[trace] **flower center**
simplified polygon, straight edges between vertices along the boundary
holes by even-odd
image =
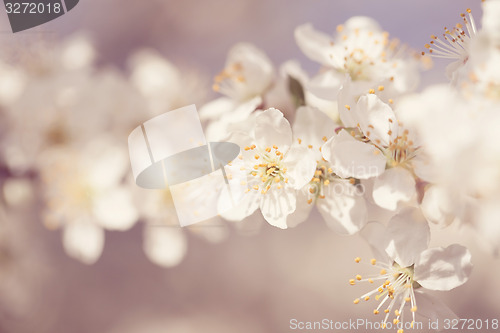
[[[212,87],[214,91],[223,93],[227,94],[234,90],[236,85],[244,83],[246,80],[244,76],[243,67],[242,63],[236,62],[238,63],[233,63],[229,65],[225,68],[217,75],[216,75],[214,79],[214,83]]]
[[[428,44],[425,45],[430,55],[434,57],[452,59],[461,61],[463,65],[468,61],[470,42],[477,34],[477,29],[470,9],[467,9],[467,15],[462,12],[461,16],[463,20],[463,24],[458,24],[452,29],[444,28],[443,39],[440,39],[434,35],[431,35],[432,41]],[[426,54],[422,51],[422,55]]]
[[[381,327],[385,328],[388,319],[394,313],[393,324],[399,327],[404,327],[403,322],[405,305],[409,303],[412,316],[412,321],[410,327],[413,327],[415,320],[415,313],[417,309],[415,298],[414,289],[421,287],[414,279],[414,269],[413,265],[408,267],[401,267],[398,263],[394,262],[390,265],[378,263],[374,258],[370,260],[372,265],[380,269],[379,275],[363,279],[359,274],[349,281],[350,285],[355,285],[357,281],[364,282],[366,281],[372,284],[376,281],[384,281],[377,288],[369,292],[354,300],[354,304],[358,304],[361,299],[368,301],[374,295],[375,300],[380,302],[373,312],[376,316],[382,311],[386,314]],[[358,263],[361,261],[361,258],[357,257],[354,262]],[[399,328],[398,333],[403,333],[403,330]]]
[[[404,130],[401,135],[399,135],[395,138],[390,141],[388,146],[384,150],[385,155],[387,159],[387,166],[392,167],[403,165],[404,166],[415,156],[416,150],[413,141],[408,138],[409,130]]]
[[[261,194],[265,194],[274,186],[278,189],[282,189],[283,183],[288,183],[288,179],[286,175],[287,169],[283,162],[284,155],[277,146],[267,147],[263,150],[258,149],[255,145],[245,147],[246,152],[251,150],[255,151],[254,159],[256,160],[256,164],[253,165],[253,169],[250,173],[257,182],[257,183],[251,187],[256,191],[261,190]]]

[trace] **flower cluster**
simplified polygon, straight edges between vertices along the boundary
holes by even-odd
[[[297,27],[294,34],[297,45],[310,60],[319,64],[318,72],[309,76],[296,61],[290,60],[276,69],[265,53],[252,44],[239,43],[229,51],[225,67],[213,79],[212,90],[224,96],[206,102],[203,78],[195,73],[183,72],[154,51],[142,50],[130,57],[127,73],[94,65],[95,49],[86,38],[79,36],[54,47],[45,47],[34,56],[8,62],[0,59],[0,155],[3,198],[9,211],[31,193],[40,193],[41,217],[47,228],[62,229],[63,246],[69,255],[91,265],[102,254],[106,230],[128,230],[140,221],[144,223],[144,251],[153,263],[168,267],[179,264],[187,250],[186,234],[176,226],[175,210],[169,190],[149,191],[137,189],[131,180],[126,153],[126,136],[138,124],[158,114],[188,104],[201,103],[200,114],[208,141],[230,141],[239,145],[248,188],[241,203],[208,223],[217,228],[203,228],[203,223],[186,229],[215,243],[227,236],[227,220],[244,231],[245,221],[265,221],[276,228],[287,229],[309,220],[312,210],[317,209],[327,225],[337,233],[347,235],[359,233],[373,249],[373,259],[368,260],[379,273],[368,277],[355,274],[348,284],[371,283],[374,289],[354,299],[354,304],[375,299],[374,315],[383,314],[383,324],[413,322],[419,317],[454,316],[444,305],[425,290],[449,290],[466,283],[472,268],[470,251],[458,244],[429,248],[431,226],[446,227],[453,223],[476,231],[489,251],[498,255],[500,240],[500,145],[496,139],[500,120],[500,28],[496,20],[500,0],[485,1],[482,29],[478,28],[469,9],[461,17],[459,23],[440,37],[433,35],[421,54],[392,38],[370,17],[354,17],[337,26],[333,36],[316,30],[310,23]],[[421,92],[417,92],[420,71],[429,69],[433,56],[452,60],[446,71],[451,83],[427,87]],[[355,263],[365,262],[357,256]]]

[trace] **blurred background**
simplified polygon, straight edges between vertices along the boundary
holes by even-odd
[[[350,286],[348,280],[364,268],[354,264],[354,257],[371,258],[369,248],[359,236],[341,237],[330,230],[316,212],[304,223],[293,229],[279,230],[264,223],[257,232],[241,233],[241,226],[229,225],[217,242],[196,232],[184,232],[187,242],[187,253],[179,264],[169,268],[154,265],[143,252],[143,227],[140,222],[127,231],[106,231],[106,241],[102,255],[95,264],[87,265],[65,255],[59,230],[49,230],[41,213],[44,199],[37,189],[37,176],[28,169],[16,175],[6,153],[0,171],[0,179],[4,195],[0,209],[1,234],[0,245],[0,332],[78,333],[97,332],[121,333],[260,332],[290,332],[289,320],[313,321],[325,318],[340,321],[352,318],[372,318],[372,305],[353,306],[352,300],[367,291],[366,286]],[[15,63],[23,53],[32,53],[36,59],[38,44],[56,44],[76,34],[88,36],[95,46],[95,66],[128,76],[131,55],[143,48],[153,49],[177,66],[181,73],[197,73],[200,94],[184,96],[185,104],[205,102],[217,96],[211,91],[211,79],[224,67],[227,51],[237,42],[251,42],[266,52],[277,67],[286,60],[297,59],[311,75],[319,66],[303,56],[294,41],[293,32],[296,26],[310,21],[320,31],[333,32],[336,26],[356,14],[374,17],[390,34],[418,51],[422,50],[430,35],[441,33],[442,29],[459,21],[459,14],[470,7],[478,22],[481,15],[480,0],[401,1],[387,0],[290,0],[282,1],[244,0],[166,1],[154,0],[143,2],[124,0],[90,1],[82,0],[76,8],[53,22],[25,32],[11,34],[6,14],[0,14],[1,52]],[[432,247],[458,243],[468,246],[473,254],[474,270],[468,284],[446,293],[434,293],[462,318],[500,319],[499,289],[500,261],[479,246],[472,232],[452,227],[442,230],[433,230]],[[447,81],[444,72],[445,62],[436,61],[433,69],[422,74],[422,86]],[[6,185],[9,176],[28,183],[27,190],[13,190]],[[126,144],[128,131],[134,127],[112,133],[114,140]],[[137,109],[135,116],[136,124],[150,118],[151,114]],[[32,131],[31,127],[23,127],[22,113],[14,131]],[[9,132],[11,124],[0,117],[0,131]],[[173,91],[186,94],[182,86],[172,87]],[[96,96],[90,95],[87,100],[90,108]],[[84,103],[80,111],[84,118],[87,112]],[[127,182],[134,182],[129,172]]]

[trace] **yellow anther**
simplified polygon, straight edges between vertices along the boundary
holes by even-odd
[[[375,282],[371,279],[368,279],[369,284],[370,283],[374,283]]]
[[[247,151],[251,149],[249,146],[246,146],[244,149]]]
[[[376,295],[375,298],[376,302],[377,301],[380,299],[381,295]]]
[[[402,329],[398,329],[397,333],[404,333],[404,330]]]
[[[268,178],[267,176],[264,176],[261,178],[262,182],[267,182]]]
[[[274,182],[278,183],[279,181],[280,183],[280,179],[281,180],[279,176],[278,175],[274,177]]]
[[[312,187],[310,187],[309,190],[310,193],[313,194],[316,192],[316,189]]]
[[[369,92],[369,94],[375,94],[375,90],[374,89],[370,89]]]
[[[262,189],[261,194],[266,194],[267,192],[267,190],[263,190]]]
[[[395,315],[398,316],[400,316],[400,314],[399,310],[396,309],[395,311]]]
[[[362,276],[358,274],[358,275],[355,276],[355,277],[359,282],[362,278]]]
[[[373,313],[376,315],[379,314],[379,311],[375,309],[374,311],[373,309]]]
[[[393,99],[389,99],[388,101],[391,105],[392,104],[394,103]]]
[[[284,181],[286,183],[288,183],[288,178],[285,178]]]
[[[258,185],[254,185],[253,188],[254,190],[258,190],[259,188],[259,186]]]
[[[255,159],[259,159],[260,157],[257,153],[254,157]]]
[[[282,170],[283,173],[286,173],[287,172],[287,168],[285,166]]]
[[[359,297],[357,300],[356,298],[353,302],[354,304],[358,304],[360,301]]]
[[[468,7],[466,11],[470,14],[471,13],[471,9],[469,8]]]
[[[270,153],[271,152],[271,148],[269,147],[268,147],[264,150],[266,150],[266,152]]]
[[[361,260],[361,258],[359,257],[357,257],[353,260],[357,263],[359,263]]]
[[[333,170],[331,168],[328,168],[328,173],[331,173],[329,174],[333,173]]]
[[[330,182],[327,178],[324,182],[324,185],[327,186],[328,186]]]
[[[275,145],[273,145],[273,147],[275,150],[279,148]]]
[[[341,25],[337,25],[336,30],[338,32],[342,32],[344,28],[344,26],[340,24]]]
[[[256,176],[257,174],[257,172],[256,171],[252,171],[251,174],[252,176]]]
[[[371,264],[374,265],[376,264],[376,259],[373,259],[373,257],[370,261]]]
[[[385,290],[381,287],[378,288],[379,293],[381,293]]]
[[[351,109],[350,105],[347,105],[346,103],[345,107],[347,110],[351,110]]]
[[[299,144],[303,143],[301,142],[303,141],[299,138],[297,139]]]
[[[322,140],[325,142],[328,140],[326,136],[323,136]]]
[[[316,177],[315,177],[311,180],[314,182],[318,182],[319,184],[320,180],[320,179]]]
[[[282,153],[280,151],[276,150],[275,154],[278,156],[280,156]]]
[[[314,147],[312,145],[308,145],[308,148],[311,149]]]
[[[417,306],[415,306],[411,308],[411,312],[416,312],[417,310]]]
[[[381,269],[380,274],[380,275],[384,275],[388,273],[387,272],[385,269]]]
[[[410,297],[406,297],[405,300],[405,302],[410,302],[411,301]]]
[[[354,279],[350,279],[349,281],[350,285],[355,285],[355,280]],[[311,199],[310,199],[311,201],[313,200]]]
[[[256,147],[256,145],[254,144],[250,146],[250,149],[255,149]]]
[[[363,299],[366,301],[367,301],[371,298],[368,296],[367,296]]]
[[[378,86],[378,91],[383,91],[385,89],[383,85],[379,85],[381,86]]]
[[[278,191],[280,189],[282,189],[282,187],[283,186],[279,185],[277,187]]]
[[[396,325],[400,322],[399,321],[398,319],[394,319],[393,322],[394,325]]]

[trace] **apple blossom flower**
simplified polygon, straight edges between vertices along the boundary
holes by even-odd
[[[371,259],[370,263],[379,270],[379,274],[363,278],[359,274],[349,281],[352,286],[360,282],[367,282],[378,287],[353,300],[356,305],[363,300],[368,301],[372,298],[379,302],[373,313],[377,315],[383,312],[384,317],[382,326],[385,328],[390,317],[394,317],[392,323],[398,327],[398,333],[403,333],[405,310],[409,309],[411,314],[411,328],[416,320],[416,313],[427,317],[431,314],[445,314],[447,319],[457,317],[443,303],[433,297],[425,294],[425,290],[436,290],[447,291],[463,285],[468,279],[472,269],[471,254],[465,247],[455,244],[445,247],[428,248],[430,237],[430,231],[427,222],[418,209],[412,207],[408,207],[392,218],[387,227],[375,222],[369,223],[361,232],[372,248],[376,258]],[[354,260],[358,263],[362,260],[358,257]]]
[[[272,85],[274,80],[274,69],[271,62],[265,53],[253,45],[246,43],[239,43],[232,47],[228,55],[225,67],[214,79],[213,90],[225,95],[206,104],[199,110],[201,120],[209,120],[211,121],[206,130],[206,135],[209,140],[217,140],[222,138],[227,135],[227,128],[229,124],[245,120],[251,112],[255,111],[264,101],[264,95],[268,92]]]
[[[370,179],[376,176],[373,191],[373,198],[380,207],[395,211],[399,202],[408,202],[414,199],[416,194],[416,176],[414,172],[414,160],[419,149],[415,143],[415,139],[397,118],[395,113],[389,105],[381,101],[373,92],[359,98],[355,106],[346,105],[342,108],[341,117],[343,123],[356,124],[352,127],[343,128],[325,143],[322,150],[323,157],[331,163],[332,170],[342,178]]]
[[[40,172],[46,206],[43,214],[45,225],[52,229],[62,227],[63,245],[68,255],[85,263],[92,264],[98,259],[102,252],[104,244],[104,229],[113,230],[126,230],[132,227],[138,218],[138,214],[132,202],[131,192],[121,183],[127,169],[128,159],[125,149],[106,139],[97,139],[79,150],[67,147],[55,148],[45,151],[42,158]]]
[[[290,215],[287,222],[289,227],[306,220],[315,205],[329,227],[342,234],[352,234],[360,230],[366,222],[366,209],[362,189],[356,185],[354,179],[342,179],[334,173],[329,163],[322,158],[321,148],[327,138],[332,136],[338,125],[324,113],[312,107],[300,107],[297,112],[293,128],[294,137],[299,146],[307,147],[311,152],[316,162],[316,168],[313,178],[301,189],[297,199],[297,207],[295,212]]]
[[[427,48],[430,56],[440,58],[453,59],[452,63],[448,65],[446,72],[449,78],[456,83],[461,70],[467,63],[469,59],[472,43],[478,32],[474,19],[471,13],[471,9],[467,9],[467,14],[462,13],[461,16],[464,24],[458,24],[451,29],[445,27],[442,39],[434,35],[431,36],[431,40],[429,44],[425,44],[425,48]]]
[[[240,157],[244,163],[244,167],[248,172],[248,181],[244,181],[248,186],[245,197],[237,207],[221,214],[223,218],[233,221],[239,221],[252,214],[259,208],[267,222],[272,225],[283,229],[287,228],[286,218],[296,210],[297,191],[303,188],[313,177],[316,168],[316,164],[309,149],[292,142],[292,131],[289,123],[279,110],[272,108],[267,110],[258,112],[253,118],[251,125],[245,122],[244,126],[251,127],[250,131],[233,131],[228,140],[237,144],[244,148]]]

